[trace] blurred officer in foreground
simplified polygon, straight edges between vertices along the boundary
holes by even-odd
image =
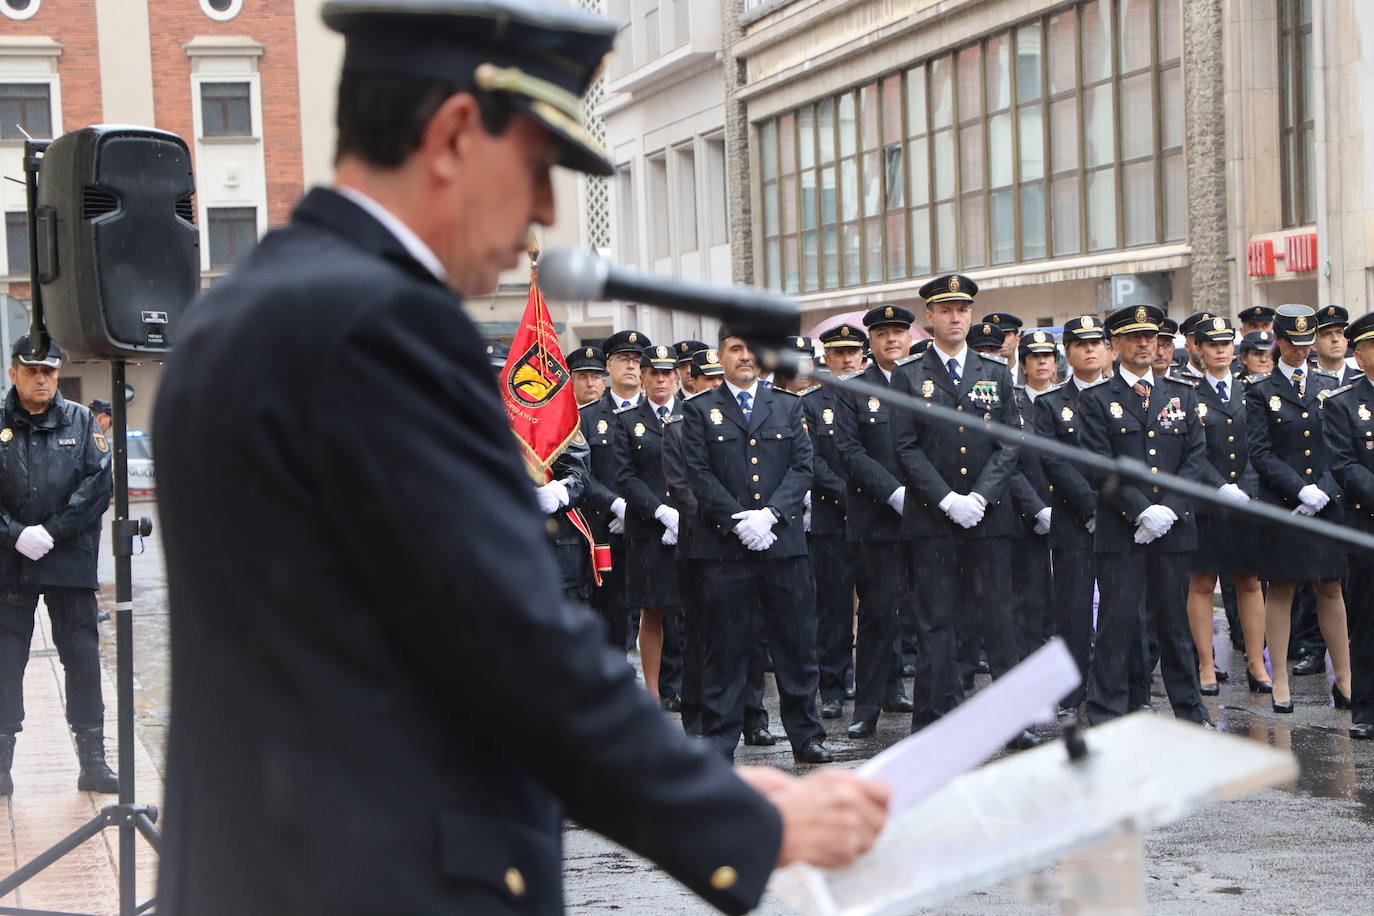
[[[1093,545],[1097,496],[1094,484],[1075,463],[1047,455],[1041,457],[1048,484],[1053,488],[1052,521],[1048,537],[1051,551],[1056,633],[1064,639],[1085,680],[1062,700],[1063,711],[1076,711],[1084,700],[1093,636],[1093,596],[1095,576]],[[1109,357],[1103,324],[1090,315],[1069,319],[1064,326],[1063,339],[1066,358],[1072,373],[1068,381],[1035,399],[1032,424],[1037,435],[1077,447],[1081,420],[1079,404],[1083,391],[1100,383]]]
[[[1149,703],[1148,689],[1155,662],[1148,641],[1156,640],[1166,689],[1176,717],[1200,723],[1210,723],[1199,692],[1192,636],[1187,617],[1188,556],[1197,546],[1191,502],[1175,494],[1132,482],[1111,490],[1099,490],[1094,530],[1095,559],[1100,593],[1095,653],[1087,689],[1087,713],[1093,725],[1120,716]],[[1080,441],[1084,448],[1107,457],[1131,457],[1156,470],[1199,481],[1206,460],[1204,435],[1197,419],[1197,396],[1191,385],[1155,375],[1156,338],[1165,315],[1155,306],[1134,306],[1115,311],[1105,322],[1119,366],[1116,376],[1080,394]]]
[[[13,786],[10,773],[16,738],[24,719],[23,684],[39,595],[43,596],[65,677],[68,722],[75,736],[80,767],[78,790],[105,793],[118,792],[117,778],[105,762],[103,741],[104,712],[97,626],[97,555],[102,515],[110,501],[112,486],[108,442],[87,407],[64,400],[57,387],[63,355],[54,341],[45,355],[34,356],[27,334],[14,342],[9,378],[12,384],[0,413],[0,513],[8,548],[0,553],[0,796],[10,796]]]
[[[156,414],[175,673],[158,909],[161,914],[518,913],[561,911],[561,831],[565,814],[650,858],[717,908],[740,913],[756,905],[773,867],[797,860],[840,866],[870,846],[884,819],[885,791],[846,772],[800,781],[774,770],[731,770],[671,725],[604,641],[597,617],[563,598],[541,518],[476,331],[459,297],[488,293],[525,250],[530,225],[554,222],[551,170],[557,163],[601,175],[612,170],[582,126],[579,99],[612,43],[615,24],[568,8],[493,2],[328,0],[324,21],[347,36],[338,107],[337,190],[310,191],[286,228],[271,233],[189,312],[164,373]],[[203,406],[217,399],[234,438],[204,435]]]
[[[1363,374],[1357,381],[1329,393],[1322,406],[1325,441],[1331,462],[1331,473],[1348,498],[1347,519],[1352,528],[1374,534],[1374,314],[1366,314],[1343,329]],[[1349,557],[1349,577],[1347,585],[1351,662],[1352,738],[1365,740],[1374,739],[1374,555],[1367,551],[1351,551]]]

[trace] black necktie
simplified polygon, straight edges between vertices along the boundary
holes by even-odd
[[[661,422],[665,422],[669,414],[669,409],[666,405],[662,405],[657,408],[657,414]]]
[[[947,362],[947,369],[952,382],[956,387],[960,384],[961,378],[959,371],[959,366],[958,361],[954,358],[950,358]]]
[[[1221,381],[1217,383],[1216,389],[1218,396],[1223,403],[1229,403],[1229,398],[1226,381]]]
[[[750,419],[751,413],[751,403],[752,399],[747,391],[741,391],[737,397],[746,420]]]

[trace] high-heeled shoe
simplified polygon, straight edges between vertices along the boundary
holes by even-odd
[[[1332,695],[1335,708],[1339,710],[1348,710],[1352,708],[1352,702],[1350,697],[1340,693],[1337,686],[1334,682],[1332,685]]]
[[[1294,705],[1291,697],[1289,701],[1282,703],[1275,701],[1271,701],[1273,712],[1279,714],[1291,714],[1294,710]]]
[[[1272,682],[1258,679],[1246,669],[1249,692],[1256,694],[1272,694]]]
[[[1211,684],[1200,684],[1199,689],[1202,696],[1219,696],[1219,683],[1213,683]]]

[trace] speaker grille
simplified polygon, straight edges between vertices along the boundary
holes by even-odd
[[[82,214],[84,219],[91,220],[115,211],[120,206],[117,197],[111,192],[97,186],[88,186],[83,189]]]
[[[179,217],[189,223],[194,224],[195,209],[192,196],[188,194],[178,199],[175,205],[176,212]]]

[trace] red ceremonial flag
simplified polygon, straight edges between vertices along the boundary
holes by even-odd
[[[510,421],[530,474],[541,484],[551,479],[550,465],[579,432],[579,415],[568,368],[560,349],[547,306],[537,284],[537,275],[532,272],[528,302],[521,324],[512,342],[507,362],[500,376],[501,392]]]

